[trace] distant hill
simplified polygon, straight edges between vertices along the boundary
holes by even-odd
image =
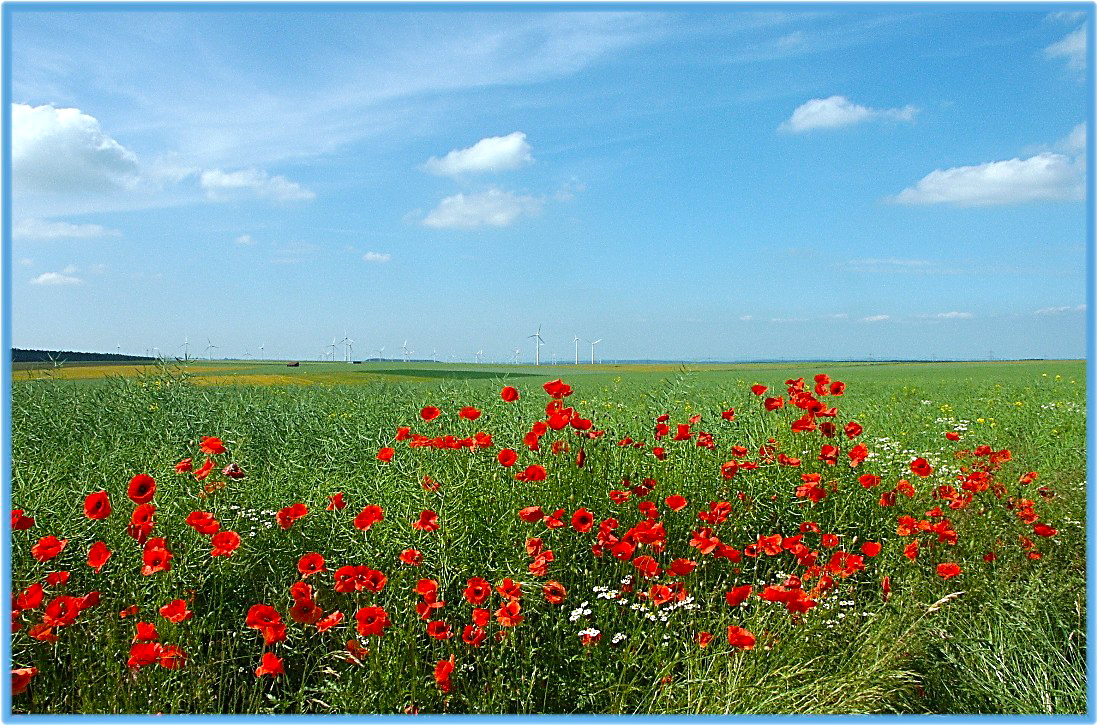
[[[12,363],[19,363],[61,361],[70,362],[133,362],[138,361],[142,362],[155,361],[154,357],[116,354],[108,353],[67,351],[39,350],[12,348]]]

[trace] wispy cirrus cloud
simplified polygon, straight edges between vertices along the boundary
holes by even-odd
[[[886,321],[891,319],[890,315],[884,314],[878,314],[861,318],[861,322],[869,323],[873,323]]]
[[[1087,42],[1086,35],[1086,26],[1082,25],[1060,40],[1046,47],[1044,52],[1050,58],[1062,58],[1066,60],[1068,67],[1075,70],[1084,70],[1086,61]]]
[[[1036,309],[1033,314],[1041,316],[1050,315],[1056,315],[1072,313],[1085,313],[1087,308],[1086,303],[1074,306],[1053,306]]]
[[[24,218],[15,223],[12,231],[13,239],[20,240],[84,239],[106,237],[116,237],[121,236],[120,230],[107,228],[97,224],[77,224],[61,221],[51,221],[32,218]]]
[[[362,256],[363,261],[371,263],[379,264],[388,263],[391,259],[391,253],[381,253],[370,251]]]
[[[818,98],[809,100],[795,109],[790,117],[778,127],[779,132],[800,133],[821,129],[835,129],[875,120],[886,120],[912,122],[918,110],[914,106],[908,105],[901,108],[877,109],[854,103],[844,96],[836,95],[826,98]]]

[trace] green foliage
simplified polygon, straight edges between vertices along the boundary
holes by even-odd
[[[15,384],[12,407],[12,501],[37,523],[12,535],[12,586],[17,592],[54,570],[72,571],[64,593],[101,592],[103,602],[60,631],[56,645],[27,636],[42,611],[23,613],[24,628],[12,637],[13,666],[39,668],[27,691],[12,700],[16,713],[292,713],[427,712],[468,713],[1079,713],[1085,710],[1085,371],[1082,363],[1034,362],[1021,364],[759,365],[722,369],[624,371],[556,368],[576,390],[566,401],[606,435],[586,440],[567,430],[545,434],[539,453],[526,450],[521,438],[545,412],[544,379],[432,373],[433,382],[292,386],[197,386],[193,370],[167,366],[136,378],[111,378],[93,386],[56,379]],[[709,501],[732,501],[734,514],[718,528],[721,540],[741,549],[764,534],[798,535],[801,522],[814,521],[852,553],[866,540],[883,543],[883,551],[801,617],[757,599],[733,611],[723,593],[748,582],[757,590],[803,572],[789,555],[745,557],[737,564],[700,555],[687,543]],[[526,505],[619,518],[622,531],[641,519],[634,500],[615,505],[606,493],[650,477],[658,482],[651,497],[669,534],[661,563],[684,556],[700,563],[684,580],[692,600],[657,608],[622,585],[633,565],[590,553],[595,534],[523,522],[515,513]],[[924,536],[919,561],[904,558],[896,516],[922,517],[939,502],[931,494],[970,461],[952,454],[981,444],[1013,452],[995,476],[1010,489],[1001,501],[987,491],[962,510],[946,511],[959,537],[954,547]],[[749,386],[759,382],[782,395],[785,379],[826,371],[850,386],[839,399],[836,439],[790,432],[796,408],[765,412]],[[497,642],[494,617],[484,647],[472,649],[459,640],[472,608],[461,595],[470,576],[523,581],[525,621]],[[172,571],[141,576],[141,547],[128,536],[127,482],[142,471],[157,479],[155,531],[173,552]],[[328,571],[308,579],[324,612],[340,609],[347,619],[326,633],[287,617],[299,557],[314,550],[325,556]],[[126,667],[135,620],[117,614],[135,603],[140,621],[156,622],[163,644],[179,644],[189,657],[182,670]],[[287,640],[269,647],[284,660],[285,676],[256,678],[263,638],[243,623],[250,605],[274,605],[287,623]],[[188,456],[201,465],[200,439],[213,435],[229,447],[215,470],[233,460],[247,475],[209,493],[191,474],[175,474],[174,464]],[[445,607],[436,612],[458,635],[447,641],[431,639],[415,611],[415,583],[422,576],[436,579]],[[414,449],[393,441],[399,425],[430,435],[493,435],[489,451]],[[358,607],[384,605],[394,625],[381,637],[358,638],[371,652],[359,665],[345,661]],[[192,510],[210,511],[243,542],[231,558],[211,558],[209,541],[183,522]],[[1037,511],[1059,534],[1036,542],[1042,559],[1028,559],[1017,534],[1038,538],[1003,505],[1011,496],[1036,499]],[[724,480],[720,468],[734,444],[748,448],[753,461],[764,444],[803,460],[800,467],[765,465]],[[345,564],[368,565],[389,576],[383,592],[334,593],[331,571]],[[842,424],[858,420],[872,458],[850,470]],[[806,472],[818,472],[838,488],[814,506],[794,494]],[[555,555],[547,577],[531,576],[525,541],[540,536]],[[700,414],[694,429],[714,433],[715,450],[671,439],[676,425]],[[115,510],[105,522],[82,516],[84,496],[106,489]],[[60,556],[42,565],[29,550],[46,533],[70,540]],[[156,611],[176,597],[189,600],[195,618],[172,625]],[[901,478],[911,479],[919,494],[882,508],[877,499]],[[456,654],[452,693],[442,693],[432,679],[434,664]],[[383,506],[385,519],[363,534],[350,522],[367,503]],[[85,564],[88,547],[100,539],[115,553],[99,575]],[[740,652],[726,641],[729,624],[749,629],[758,639],[755,649]],[[286,531],[275,522],[275,512],[296,501],[310,512]],[[560,581],[569,592],[563,605],[550,605],[539,592],[545,578]],[[441,529],[426,534],[410,527],[424,508],[439,512]],[[513,475],[533,462],[546,466],[545,481],[518,483]],[[912,458],[924,455],[937,471],[924,482],[909,472]],[[841,447],[840,464],[830,467],[816,459],[824,441]],[[933,570],[941,560],[962,563],[962,575],[945,582]],[[669,414],[672,434],[658,443],[652,437],[654,418]],[[494,456],[504,446],[519,451],[519,465],[503,469]],[[422,567],[403,566],[397,557],[407,547],[423,552]],[[506,381],[522,390],[521,400],[507,405],[497,394]],[[417,417],[423,405],[437,405],[444,416],[429,424]],[[682,494],[690,506],[675,513],[662,503],[669,494]],[[856,481],[864,471],[881,476],[883,485],[867,490]],[[343,491],[348,509],[327,512],[328,496]],[[599,642],[583,647],[578,633],[592,627],[602,632]],[[484,411],[476,422],[456,417],[465,404]],[[1021,489],[1016,481],[1026,471],[1039,471],[1039,481]],[[387,465],[376,459],[379,448],[392,445],[397,453]],[[694,641],[701,630],[714,634],[707,648]],[[657,443],[669,451],[663,462],[650,454]],[[892,596],[881,596],[882,577],[890,577]],[[961,431],[961,443],[946,442],[945,431]],[[436,492],[421,486],[425,475],[440,485]],[[1046,500],[1034,491],[1045,484],[1054,496]],[[646,447],[618,446],[626,436]],[[553,455],[554,440],[569,448]]]

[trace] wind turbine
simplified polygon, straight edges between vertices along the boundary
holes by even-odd
[[[382,347],[378,349],[378,359],[379,361],[383,361],[384,359],[383,355],[385,348],[383,345]]]
[[[595,345],[602,341],[601,337],[600,339],[591,342],[591,364],[594,365],[595,363]]]
[[[259,347],[260,353],[260,359],[265,359],[264,356],[264,345],[261,344]]]
[[[347,339],[346,344],[346,356],[347,358],[346,362],[353,362],[353,340]]]
[[[219,346],[213,345],[211,340],[207,336],[207,340],[208,344],[205,351],[208,353],[208,357],[211,362],[212,360],[212,351]]]
[[[120,355],[120,345],[116,345],[116,354],[119,355]]]
[[[338,343],[336,337],[333,337],[333,342],[325,348],[325,358],[329,354],[332,362],[335,358],[335,349]],[[330,353],[326,353],[329,349]]]
[[[189,358],[189,336],[185,336],[184,345],[183,344],[184,350],[184,361],[187,361]]]
[[[432,349],[432,362],[433,362],[437,363],[436,350],[437,349]]]
[[[575,365],[579,365],[578,349],[578,345],[580,338],[576,335],[574,336],[575,352]]]
[[[482,364],[483,349],[479,349],[475,354],[478,363]]]
[[[245,359],[249,359],[252,357],[251,356],[246,347],[245,345],[244,353],[243,355]]]
[[[520,348],[516,348],[512,361],[513,361],[513,364],[518,364],[518,362],[520,354]]]
[[[531,338],[535,338],[535,365],[539,366],[539,348],[543,343],[543,341],[539,333],[540,333],[541,325],[539,325],[536,333],[527,337]]]
[[[406,339],[401,347],[403,354],[405,363],[408,362],[408,356],[410,352],[407,346],[407,341]]]
[[[344,362],[349,362],[349,350],[348,346],[354,342],[349,338],[345,330],[343,339],[338,342],[344,346]],[[334,354],[333,357],[334,360]]]
[[[552,354],[552,364],[555,366],[557,363],[557,355],[554,351]]]

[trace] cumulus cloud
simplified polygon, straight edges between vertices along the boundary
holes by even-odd
[[[451,151],[442,158],[431,157],[423,166],[428,172],[439,175],[457,175],[465,173],[496,172],[516,169],[533,162],[531,153],[532,149],[524,133],[516,131],[506,136],[485,138],[468,148]]]
[[[135,154],[103,132],[98,119],[75,108],[58,108],[48,105],[34,107],[26,104],[12,104],[12,169],[13,189],[16,193],[43,192],[48,194],[83,193],[100,193],[137,187],[140,179],[138,160]]]
[[[980,206],[1010,204],[1049,200],[1083,200],[1085,195],[1084,187],[1085,173],[1080,159],[1073,159],[1061,154],[1047,152],[1025,159],[1015,158],[1008,160],[932,171],[913,186],[903,190],[889,200],[901,204],[926,204],[947,203],[963,206]]]
[[[935,318],[942,319],[969,319],[973,318],[973,314],[969,312],[951,311],[936,314]]]
[[[271,176],[267,172],[256,169],[249,169],[233,172],[226,172],[219,169],[215,169],[202,172],[199,183],[211,200],[224,201],[248,196],[282,202],[295,201],[306,201],[315,198],[315,193],[281,176]]]
[[[1056,150],[1074,156],[1079,156],[1085,153],[1086,147],[1086,123],[1083,122],[1075,126],[1067,136],[1055,144]]]
[[[504,227],[509,225],[522,215],[530,215],[538,213],[541,207],[541,201],[529,196],[519,196],[503,190],[493,188],[485,192],[467,195],[461,193],[445,198],[422,220],[424,225],[436,228],[463,228],[468,229],[484,226]]]
[[[12,232],[14,239],[18,240],[22,239],[45,240],[67,238],[81,239],[103,237],[116,237],[121,235],[120,231],[113,229],[109,229],[97,224],[74,224],[62,221],[49,221],[30,218],[24,218],[14,224]]]
[[[385,263],[391,260],[391,254],[387,253],[379,253],[371,251],[363,255],[363,260],[372,263]]]
[[[830,129],[843,127],[873,120],[913,121],[918,109],[911,105],[900,108],[884,109],[875,109],[854,103],[844,96],[835,95],[830,97],[809,100],[794,110],[791,117],[779,126],[778,130],[786,132],[800,133],[816,129]]]
[[[1065,58],[1069,67],[1080,71],[1085,68],[1087,44],[1086,39],[1086,26],[1082,25],[1059,41],[1045,48],[1045,54],[1052,58]]]
[[[62,273],[50,272],[44,273],[30,280],[31,284],[47,286],[69,286],[82,284],[82,280],[72,275],[72,271],[71,267],[65,269]]]
[[[885,321],[890,319],[890,316],[885,314],[881,314],[879,315],[875,315],[862,318],[861,321],[869,323]]]

